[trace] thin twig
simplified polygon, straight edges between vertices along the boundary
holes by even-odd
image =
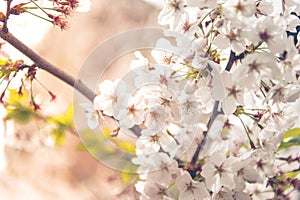
[[[232,50],[230,53],[230,56],[227,64],[225,69],[226,71],[230,71],[233,65],[235,60],[236,60],[235,57],[236,57],[234,52]]]
[[[77,90],[88,99],[92,102],[95,96],[94,92],[87,87],[81,80],[78,80],[68,74],[59,68],[55,66],[28,47],[10,33],[3,30],[1,26],[0,27],[1,31],[0,32],[0,37],[6,41],[17,49],[29,58],[35,63],[37,67],[46,71],[73,87]]]
[[[209,120],[207,126],[207,131],[204,131],[203,134],[203,138],[200,144],[198,145],[196,150],[194,154],[190,163],[191,165],[195,165],[198,159],[200,153],[204,146],[206,142],[207,134],[209,131],[214,121],[218,115],[219,113],[218,109],[219,107],[219,101],[215,101],[215,102],[212,115]]]
[[[192,158],[190,163],[191,165],[195,165],[198,159],[200,153],[204,146],[206,142],[207,135],[214,121],[220,112],[218,110],[220,101],[216,101],[215,102],[212,115],[209,120],[207,126],[207,131],[204,131],[203,134],[203,138],[200,144],[198,145],[196,150]],[[232,51],[231,50],[229,59],[225,69],[226,71],[230,71],[235,61],[242,58],[245,55],[243,54],[236,56],[235,53]]]
[[[10,13],[11,2],[14,0],[7,0],[7,6],[5,20],[1,29],[3,29],[1,30],[7,33],[8,31],[8,27],[7,26],[8,20]]]

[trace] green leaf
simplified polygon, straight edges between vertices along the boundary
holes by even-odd
[[[288,130],[288,131],[284,133],[284,139],[291,138],[291,137],[300,136],[300,128],[293,128],[295,129]]]
[[[36,114],[32,108],[30,106],[27,94],[24,91],[23,95],[21,95],[16,91],[18,90],[11,89],[9,90],[8,91],[9,95],[6,102],[7,103],[6,110],[7,114],[5,118],[5,119],[10,120],[16,120],[17,122],[26,123],[33,117],[37,115]]]
[[[105,137],[111,141],[119,148],[122,150],[132,153],[136,154],[134,153],[136,152],[135,145],[130,142],[122,140],[122,139],[116,137],[112,137],[110,136],[111,130],[112,129],[103,129],[102,132]]]
[[[7,114],[5,118],[5,119],[10,120],[10,119],[15,120],[18,122],[24,123],[28,123],[33,116],[35,115],[32,110],[32,109],[24,107],[21,105],[14,107],[8,107],[7,110]]]
[[[13,66],[13,62],[12,64],[11,60],[5,60],[0,58],[0,78],[7,77],[11,74],[9,73],[16,72],[16,68],[14,67]]]
[[[30,103],[30,99],[28,97],[27,93],[25,92],[24,91],[22,95],[20,95],[16,89],[10,89],[8,90],[9,94],[8,97],[6,101],[8,105],[12,106],[21,105],[25,107],[30,107],[28,106]]]
[[[65,132],[73,129],[73,106],[71,105],[64,114],[55,116],[47,118],[47,123],[52,124],[56,127],[53,130],[52,135],[56,142],[57,147],[58,146],[60,146],[64,143],[65,139]]]
[[[53,117],[49,117],[48,120],[49,123],[55,123],[60,126],[67,127],[69,127],[73,125],[73,107],[74,106],[70,105],[64,114],[60,115],[57,115]]]
[[[122,172],[121,175],[121,180],[123,184],[127,184],[131,182],[133,180],[137,178],[137,175],[134,173],[126,172]]]
[[[125,164],[124,162],[124,167],[122,169],[121,176],[121,180],[123,184],[127,184],[131,182],[133,180],[137,178],[137,174],[136,173],[132,173],[132,172],[136,172],[136,171],[138,167],[139,166],[137,166],[130,162],[126,162]]]
[[[278,151],[280,151],[287,148],[295,146],[300,146],[300,135],[299,135],[297,136],[296,136],[292,138],[291,138],[287,141],[282,141],[278,149]]]
[[[285,173],[285,177],[288,178],[292,178],[293,179],[300,175],[300,171],[293,171]]]
[[[52,137],[54,138],[56,146],[62,146],[64,143],[66,139],[64,132],[64,129],[54,129],[52,132]]]

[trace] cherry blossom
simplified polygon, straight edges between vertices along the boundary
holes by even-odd
[[[143,193],[149,198],[147,199],[152,199],[157,200],[166,199],[164,198],[170,196],[170,193],[168,192],[168,188],[164,187],[166,186],[160,185],[160,184],[156,182],[151,182],[153,183],[146,182],[146,184],[144,186]]]
[[[257,24],[255,24],[255,28],[251,31],[244,35],[253,42],[256,42],[263,41],[268,45],[268,49],[272,52],[277,53],[279,53],[283,51],[285,46],[285,42],[287,38],[285,32],[283,31],[286,26],[285,22],[280,18],[272,18],[268,16],[263,16],[258,19]]]
[[[182,171],[179,175],[176,180],[176,186],[179,190],[179,200],[183,199],[190,200],[198,199],[201,200],[210,199],[210,196],[203,182],[197,182],[193,180],[192,179],[188,172],[184,172]]]
[[[298,155],[290,153],[287,149],[297,146],[297,135],[290,144],[290,138],[285,135],[300,126],[299,114],[300,96],[299,76],[300,72],[299,51],[298,14],[300,10],[298,1],[238,0],[215,0],[211,1],[201,0],[166,0],[158,18],[160,25],[169,25],[169,30],[164,30],[164,37],[157,40],[155,49],[147,56],[138,51],[134,53],[135,58],[130,65],[130,72],[121,79],[126,83],[126,88],[118,88],[119,92],[110,93],[100,88],[100,99],[108,104],[97,105],[100,101],[95,101],[96,108],[106,114],[112,114],[122,127],[130,128],[137,124],[140,129],[135,142],[137,156],[131,160],[138,168],[139,180],[136,185],[136,189],[140,194],[140,199],[248,199],[287,198],[297,193],[297,180],[285,175],[299,167]],[[109,112],[111,109],[108,105],[113,104],[114,112]],[[283,187],[281,182],[287,183]],[[111,86],[111,90],[117,90]]]
[[[239,54],[245,51],[246,47],[246,42],[245,38],[242,38],[241,35],[241,30],[232,26],[229,21],[224,21],[222,25],[219,29],[219,31],[220,35],[217,36],[214,41],[214,44],[220,48],[221,49],[225,49],[229,47],[231,47],[232,51],[233,51],[237,54]]]
[[[177,27],[178,24],[180,20],[185,13],[184,8],[184,1],[182,0],[165,0],[166,2],[164,5],[164,6],[158,17],[158,20],[159,24],[163,25],[170,24],[171,29]]]
[[[94,128],[98,127],[99,123],[99,119],[98,115],[91,104],[86,103],[82,103],[81,105],[86,111],[86,116],[88,120],[87,123],[88,121],[88,127],[92,129],[96,129]]]
[[[113,106],[119,102],[123,102],[126,98],[124,93],[122,92],[125,91],[126,85],[122,84],[118,84],[120,83],[118,81],[114,82],[107,80],[106,80],[100,84],[99,83],[99,87],[100,95],[96,96],[94,100],[94,109],[97,110],[102,110],[105,115],[112,116],[114,115]],[[123,96],[121,95],[124,94]]]
[[[231,114],[236,110],[236,106],[240,104],[240,105],[243,104],[243,98],[244,88],[239,84],[238,80],[234,79],[232,76],[232,74],[225,71],[221,74],[223,82],[225,88],[225,92],[226,96],[223,102],[223,103],[222,107],[225,114]]]
[[[210,189],[214,191],[216,191],[222,187],[223,186],[227,187],[227,188],[231,189],[235,188],[234,175],[232,171],[232,167],[235,159],[234,158],[226,159],[226,157],[223,152],[217,151],[218,152],[214,152],[210,157],[206,159],[206,162],[202,168],[202,170],[201,174],[205,179],[206,186]]]

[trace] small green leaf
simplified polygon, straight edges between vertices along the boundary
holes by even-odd
[[[123,184],[127,184],[131,182],[132,181],[137,178],[137,174],[136,173],[132,173],[132,172],[136,172],[136,171],[138,167],[138,166],[135,165],[130,162],[126,162],[125,161],[124,166],[122,169],[121,176],[121,180]]]
[[[122,140],[122,139],[116,137],[112,137],[110,136],[111,130],[109,129],[103,129],[102,132],[105,137],[111,141],[119,148],[124,151],[131,152],[129,153],[134,153],[136,152],[135,145],[130,142]]]
[[[296,170],[298,171],[293,171],[285,173],[285,177],[288,178],[292,178],[293,179],[299,176],[300,175],[300,171]]]
[[[8,92],[9,90],[9,95],[6,101],[8,105],[14,106],[19,105],[26,107],[24,106],[29,107],[28,105],[30,104],[30,99],[28,97],[27,93],[25,92],[24,91],[22,95],[20,95],[16,89],[9,89]]]
[[[294,137],[290,139],[287,141],[282,141],[278,149],[278,151],[280,151],[287,148],[294,146],[300,146],[300,135],[295,137]]]
[[[56,145],[58,146],[62,146],[64,143],[66,138],[65,137],[64,130],[62,129],[54,129],[52,132],[52,137],[54,138],[55,142]]]
[[[82,143],[80,143],[78,144],[76,149],[80,151],[87,151],[87,147]]]
[[[33,117],[37,115],[36,114],[33,109],[28,105],[30,105],[27,94],[24,91],[23,95],[20,95],[15,89],[12,89],[8,90],[8,97],[6,101],[7,104],[6,109],[7,114],[5,118],[5,119],[10,120],[16,120],[17,122],[26,123]]]
[[[291,138],[291,137],[300,136],[300,128],[293,128],[295,129],[288,130],[288,131],[284,133],[284,139]]]
[[[5,119],[9,120],[12,119],[18,121],[16,122],[26,123],[30,121],[30,120],[34,115],[33,111],[29,108],[24,107],[21,105],[14,107],[8,107],[7,110],[7,114],[5,118]]]
[[[46,120],[48,124],[52,124],[56,127],[53,130],[52,135],[56,142],[56,145],[60,146],[64,143],[65,139],[65,132],[73,129],[73,106],[71,105],[64,114],[60,115],[52,116],[53,117],[48,117]]]
[[[48,119],[49,122],[51,123],[55,123],[65,127],[69,127],[72,126],[73,122],[73,107],[74,106],[70,105],[65,113],[61,115],[57,115]]]
[[[126,185],[127,184],[131,182],[133,180],[137,178],[137,175],[134,173],[126,172],[122,172],[121,175],[121,179],[122,183]]]

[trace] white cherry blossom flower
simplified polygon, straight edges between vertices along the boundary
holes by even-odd
[[[249,22],[249,18],[253,16],[254,15],[256,11],[256,7],[255,2],[254,0],[228,0],[224,2],[223,9],[223,13],[225,17],[226,18],[232,22],[236,28],[242,28],[246,26]]]
[[[168,188],[162,185],[157,182],[151,182],[147,181],[144,187],[144,194],[148,196],[150,198],[148,199],[158,200],[165,199],[165,197],[170,197],[171,195],[169,191],[168,192]]]
[[[257,21],[257,23],[253,23],[253,30],[243,33],[244,36],[251,41],[255,43],[259,42],[260,41],[264,41],[267,45],[269,50],[274,53],[280,53],[284,50],[287,37],[285,31],[286,23],[280,18],[273,18],[269,16],[261,16]]]
[[[140,166],[139,167],[137,171],[137,173],[147,175],[151,172],[156,172],[154,171],[163,170],[158,172],[157,172],[168,180],[165,185],[169,184],[169,181],[171,181],[171,174],[176,173],[177,167],[178,165],[174,158],[162,152],[157,152],[159,153],[148,154],[150,155],[141,154],[137,154],[137,157],[133,158],[132,159],[132,163],[133,163]],[[152,178],[156,179],[154,176],[158,175],[156,173]]]
[[[266,151],[262,149],[258,149],[258,150],[252,152],[254,153],[250,156],[254,159],[256,159],[256,163],[255,168],[260,171],[263,175],[269,177],[273,177],[276,173],[277,170],[275,165],[274,164],[275,156],[272,152]]]
[[[225,12],[227,11],[231,14],[233,12],[236,14],[234,15],[240,14],[246,17],[250,17],[254,15],[256,8],[255,1],[251,0],[227,0],[224,5],[225,14],[229,14]]]
[[[239,105],[243,105],[243,96],[244,88],[239,84],[239,80],[235,79],[234,78],[232,74],[226,71],[224,71],[221,75],[222,79],[225,89],[225,94],[226,94],[225,98],[222,103],[222,107],[225,114],[231,114],[236,110],[236,106]]]
[[[252,89],[259,87],[261,83],[261,80],[265,80],[276,79],[283,76],[280,70],[276,60],[277,58],[271,54],[267,53],[252,53],[254,54],[247,55],[243,60],[242,64],[238,66],[236,70],[233,72],[236,77],[240,77],[241,80],[240,83],[242,86],[247,88]]]
[[[141,136],[137,139],[136,144],[136,150],[137,154],[151,154],[159,152],[159,150],[163,149],[164,151],[171,152],[175,150],[176,151],[178,144],[177,146],[176,142],[173,137],[168,134],[168,133],[163,131],[158,133],[147,132],[147,130],[143,130],[141,133]]]
[[[274,197],[273,191],[272,193],[271,191],[271,187],[266,187],[266,183],[261,183],[263,184],[251,184],[247,185],[246,192],[246,193],[253,194],[252,197],[253,200],[269,199],[273,199]]]
[[[210,9],[214,8],[217,4],[217,0],[186,0],[187,6],[192,7],[199,7],[201,9]]]
[[[256,160],[251,157],[249,157],[244,159],[232,166],[233,171],[236,171],[236,179],[239,179],[235,181],[240,184],[237,184],[237,189],[238,187],[241,191],[242,190],[245,188],[245,182],[252,183],[256,183],[261,181],[261,178],[258,172],[255,168]]]
[[[202,200],[206,200],[210,199],[210,196],[203,182],[198,182],[193,180],[188,172],[184,171],[182,171],[180,175],[177,177],[176,182],[176,187],[177,187],[179,191],[179,195],[178,199],[181,200],[195,200],[193,199]]]
[[[229,190],[228,188],[224,187],[222,187],[216,194],[215,192],[212,199],[215,200],[247,200],[251,200],[251,197],[242,191],[234,190]]]
[[[122,80],[118,80],[114,82],[113,82],[109,80],[105,80],[98,86],[99,88],[100,94],[95,97],[94,100],[94,109],[97,110],[103,111],[103,114],[110,116],[114,116],[114,107],[118,107],[117,105],[121,102],[126,101],[126,94],[125,92],[126,88],[126,84],[124,84]]]
[[[226,158],[225,154],[220,151],[216,151],[218,152],[215,152],[206,159],[204,160],[206,161],[202,168],[202,170],[201,174],[205,179],[206,186],[207,186],[209,190],[215,191],[219,190],[222,186],[224,186],[230,189],[232,189],[235,187],[234,176],[232,169],[232,167],[234,164],[235,159],[233,158]]]
[[[231,50],[235,52],[238,55],[245,51],[246,47],[246,42],[245,38],[242,38],[240,33],[243,30],[233,27],[229,21],[225,20],[222,25],[218,30],[221,33],[214,39],[213,43],[217,46],[222,49],[227,49],[225,48],[231,47]]]
[[[200,10],[197,8],[186,8],[187,14],[183,16],[179,24],[175,29],[177,31],[189,37],[193,38],[196,33],[198,34],[200,31],[200,29],[198,25],[200,20],[199,14],[200,16]]]
[[[184,8],[184,1],[182,0],[165,0],[166,3],[165,3],[163,8],[158,17],[158,23],[162,25],[170,25],[170,27],[171,29],[176,28],[181,19],[185,13]]]
[[[114,117],[119,120],[119,124],[124,128],[130,128],[134,126],[135,125],[140,125],[143,121],[144,116],[144,112],[140,105],[132,100],[128,102],[127,106],[124,107],[126,108],[121,108],[118,112],[118,114]]]
[[[263,0],[259,0],[258,2],[257,0],[256,9],[256,15],[271,15],[274,11],[273,1],[272,3],[270,0],[270,2]]]
[[[98,116],[99,116],[96,112],[91,104],[87,103],[83,103],[79,104],[86,110],[86,116],[88,119],[87,124],[88,122],[88,126],[90,129],[94,129],[98,127],[99,125]]]
[[[176,160],[174,160],[174,157],[170,156],[165,153],[158,153],[159,154],[155,155],[157,157],[156,162],[156,164],[157,170],[154,171],[147,175],[147,179],[160,183],[160,184],[165,186],[169,186],[177,176],[180,171],[179,167],[178,169],[178,164]]]
[[[160,132],[165,126],[168,118],[168,114],[165,109],[162,105],[156,105],[158,104],[150,106],[145,113],[144,118],[144,123],[147,129],[147,131],[154,132]]]
[[[191,124],[199,122],[200,112],[198,107],[199,103],[199,100],[195,97],[191,95],[182,94],[182,95],[178,97],[180,105],[181,115],[182,121],[185,123]]]

